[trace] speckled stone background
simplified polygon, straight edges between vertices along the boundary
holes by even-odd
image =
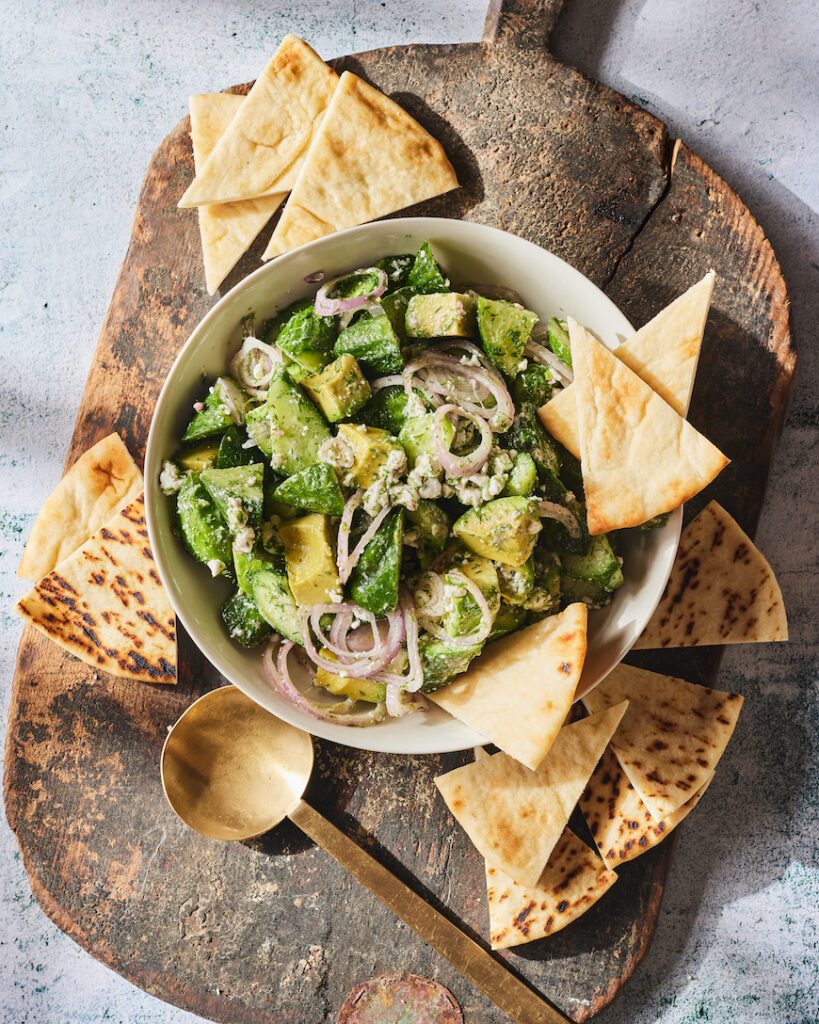
[[[819,1019],[819,755],[819,649],[816,632],[819,591],[819,387],[816,328],[819,319],[819,45],[819,6],[815,0],[568,0],[553,46],[560,57],[618,89],[660,117],[740,192],[773,241],[790,288],[800,360],[795,398],[774,470],[759,540],[778,572],[790,610],[791,645],[728,652],[720,682],[748,699],[728,756],[701,808],[680,830],[677,852],[653,948],[621,999],[599,1019],[607,1024],[718,1022],[722,1024],[815,1024]],[[327,0],[307,4],[272,0],[85,0],[78,2],[0,0],[0,396],[0,708],[4,722],[20,625],[10,610],[22,586],[13,573],[35,511],[58,478],[94,343],[128,239],[132,211],[149,153],[186,110],[186,95],[252,79],[287,30],[306,36],[326,57],[398,42],[471,40],[481,36],[486,0]],[[33,902],[12,835],[0,826],[0,1023],[11,1024],[182,1023],[198,1019],[144,995],[86,955],[52,926]]]

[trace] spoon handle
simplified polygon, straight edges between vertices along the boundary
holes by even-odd
[[[288,816],[298,827],[372,893],[489,998],[517,1024],[564,1024],[570,1020],[551,1005],[515,975],[500,961],[480,946],[306,802],[301,801]]]

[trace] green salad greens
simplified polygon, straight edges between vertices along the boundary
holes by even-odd
[[[426,242],[415,255],[395,255],[321,285],[313,299],[300,300],[264,323],[242,322],[243,341],[227,369],[197,402],[176,454],[164,464],[159,484],[175,498],[179,533],[190,555],[235,586],[221,613],[229,636],[241,646],[264,645],[263,662],[276,688],[314,717],[355,725],[368,724],[415,707],[414,693],[433,691],[464,671],[487,643],[578,601],[600,608],[624,582],[616,537],[588,537],[579,464],[544,430],[536,410],[572,378],[566,324],[554,317],[545,324],[510,290],[476,285],[454,290]],[[290,667],[299,659],[310,687],[293,683]]]

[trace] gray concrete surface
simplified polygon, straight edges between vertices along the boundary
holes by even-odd
[[[770,488],[759,541],[778,572],[789,607],[793,640],[789,646],[729,652],[720,682],[745,694],[748,701],[727,761],[698,813],[681,829],[678,851],[653,949],[622,998],[600,1018],[608,1024],[727,1022],[734,1024],[814,1024],[819,1018],[818,918],[819,884],[817,751],[819,654],[815,635],[818,563],[819,378],[815,326],[819,319],[819,136],[819,8],[814,0],[687,0],[569,0],[553,45],[560,57],[624,92],[663,119],[737,188],[771,237],[789,282],[800,355],[797,389]],[[458,41],[480,37],[486,1],[346,0],[311,3],[211,0],[31,1],[25,5],[0,0],[0,130],[0,397],[0,716],[5,720],[19,626],[10,609],[22,586],[13,574],[25,535],[45,495],[58,479],[93,347],[129,234],[132,210],[146,162],[160,138],[185,112],[187,94],[251,79],[286,30],[305,36],[326,56],[404,41]],[[151,999],[91,959],[51,925],[33,902],[12,835],[0,826],[0,1023],[93,1024],[100,1022],[179,1024],[198,1019]]]

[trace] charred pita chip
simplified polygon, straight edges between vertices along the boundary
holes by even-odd
[[[268,259],[338,230],[362,224],[458,187],[457,177],[441,145],[400,106],[350,72],[344,73],[329,105],[263,258]]]
[[[160,683],[176,683],[176,619],[155,567],[145,522],[144,495],[140,495],[41,581],[17,604],[17,610],[32,626],[70,653],[91,666],[123,678]]]
[[[675,678],[620,664],[595,688],[582,698],[587,710],[594,715],[628,700],[628,708],[610,744],[621,766],[655,821],[660,822],[677,811],[702,789],[714,771],[733,733],[743,701],[741,696],[704,687]]]
[[[704,784],[690,799],[671,815],[658,822],[652,816],[623,771],[613,751],[609,748],[604,755],[580,800],[579,804],[601,856],[612,867],[636,858],[664,840],[673,830],[696,806],[713,779],[713,772],[708,776]]]
[[[18,577],[34,580],[41,578],[80,546],[120,508],[139,494],[143,485],[142,475],[119,435],[112,433],[95,444],[74,463],[45,502],[33,526],[17,571]]]
[[[658,395],[647,384],[574,320],[568,321],[575,378],[574,383],[588,526],[591,536],[636,526],[682,505],[711,482],[728,463],[727,458]]]
[[[212,296],[286,197],[286,191],[270,196],[236,202],[199,206],[198,212],[207,290]],[[195,95],[190,97],[191,138],[197,174],[246,100],[243,96],[225,93]]]
[[[634,335],[613,351],[614,355],[628,366],[681,416],[687,415],[694,383],[706,321],[711,302],[715,278],[711,270],[706,276],[666,307]],[[574,386],[570,384],[539,410],[540,419],[552,435],[579,459],[580,451]]]
[[[487,863],[486,876],[490,926],[490,939],[493,950],[504,949],[539,939],[559,931],[580,917],[604,895],[618,879],[617,873],[607,867],[600,857],[566,827],[537,883],[533,886],[520,885]]]
[[[309,147],[321,118],[337,86],[338,77],[305,41],[288,34],[257,79],[237,115],[231,122],[180,201],[179,206],[183,208],[207,204],[233,202],[278,194],[292,189],[300,163]]]
[[[672,648],[707,645],[784,641],[788,640],[788,623],[781,591],[772,569],[762,554],[729,514],[713,500],[683,531],[674,565],[662,598],[651,620],[635,645],[636,649]]]
[[[434,780],[450,810],[487,861],[506,875],[525,885],[535,885],[598,761],[628,706],[624,704],[563,728],[537,771],[532,771],[503,752],[460,767]]]
[[[587,607],[577,602],[568,606],[564,611],[496,641],[456,680],[430,695],[430,699],[531,769],[538,767],[558,734],[570,710],[585,658],[587,635]]]

